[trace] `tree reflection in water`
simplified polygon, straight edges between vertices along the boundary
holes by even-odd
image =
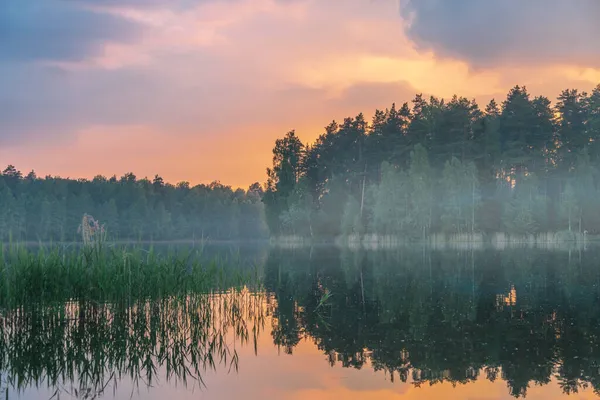
[[[526,249],[519,250],[362,252],[321,247],[310,250],[272,250],[264,265],[263,290],[248,289],[194,293],[191,289],[181,293],[102,302],[89,299],[12,305],[1,312],[0,357],[3,385],[22,391],[32,387],[49,386],[58,394],[67,392],[83,398],[94,398],[117,386],[125,377],[134,381],[136,388],[170,382],[202,386],[206,370],[237,371],[239,346],[253,346],[256,354],[258,338],[263,331],[285,353],[292,355],[302,339],[310,339],[332,364],[349,368],[381,370],[392,379],[418,386],[447,382],[458,386],[478,380],[505,381],[511,396],[524,397],[533,385],[544,385],[555,379],[565,395],[589,387],[600,393],[600,273],[597,250],[575,253]]]
[[[565,394],[575,393],[589,386],[600,393],[600,273],[597,250],[578,253],[526,249],[498,251],[426,251],[364,252],[317,248],[310,251],[272,251],[266,265],[266,285],[280,303],[275,313],[273,332],[274,342],[291,354],[300,338],[309,337],[328,356],[331,364],[360,369],[366,366],[384,371],[392,378],[418,385],[445,382],[464,384],[480,379],[504,379],[512,396],[526,396],[529,386],[548,384],[554,376]],[[328,297],[326,307],[320,306],[324,295]]]

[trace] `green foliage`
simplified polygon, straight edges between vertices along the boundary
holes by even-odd
[[[500,129],[502,139],[501,144],[502,153],[506,167],[514,167],[519,173],[528,168],[539,168],[543,159],[544,153],[551,144],[554,134],[551,121],[552,115],[548,107],[550,102],[544,98],[531,99],[526,87],[515,86],[509,93],[503,104],[502,111],[499,117]]]
[[[25,247],[21,245],[10,244],[0,246],[0,306],[7,307],[11,304],[45,301],[65,301],[73,299],[92,299],[98,301],[108,301],[126,297],[142,299],[152,297],[193,292],[206,292],[250,283],[248,274],[252,271],[226,271],[227,266],[216,259],[207,261],[201,259],[201,250],[187,248],[182,251],[159,252],[152,249],[147,250],[140,247],[85,246],[78,248],[71,248],[55,246],[35,248]]]
[[[264,199],[267,210],[267,224],[272,234],[277,234],[287,230],[292,229],[297,222],[297,218],[303,218],[299,215],[298,208],[290,210],[290,203],[288,199],[293,193],[300,177],[305,153],[304,146],[292,130],[282,139],[277,139],[273,151],[273,167],[267,169],[268,180],[266,193]]]
[[[324,192],[321,198],[315,225],[317,229],[316,236],[335,237],[341,234],[341,225],[343,217],[344,206],[348,198],[348,194],[347,181],[342,178],[335,177],[327,181]]]
[[[402,234],[406,233],[407,228],[412,225],[410,202],[410,195],[408,178],[404,172],[396,170],[391,164],[384,162],[381,168],[382,174],[381,183],[376,187],[373,217],[374,222],[373,231],[385,234]]]
[[[534,234],[544,230],[544,223],[547,218],[547,198],[538,192],[539,185],[537,177],[533,174],[523,175],[518,176],[519,180],[512,192],[512,198],[506,205],[504,212],[504,223],[509,232],[513,232],[519,234]]]
[[[62,398],[63,392],[77,398],[100,398],[109,384],[115,390],[123,377],[130,377],[134,386],[139,380],[151,387],[156,381],[187,385],[188,380],[202,386],[204,373],[218,365],[237,370],[238,363],[237,344],[255,343],[265,318],[262,294],[249,296],[249,290],[260,291],[260,284],[248,270],[243,271],[218,261],[200,262],[196,253],[163,254],[134,248],[106,249],[101,252],[56,248],[34,250],[13,246],[0,252],[0,306],[2,310],[2,326],[0,330],[0,367],[3,371],[2,388],[21,391],[34,387],[48,386],[55,392],[53,397]]]
[[[432,233],[498,232],[525,233],[568,230],[600,234],[600,206],[596,200],[600,192],[600,84],[590,94],[570,89],[562,91],[553,105],[547,97],[532,97],[525,86],[514,86],[501,104],[492,99],[483,112],[475,101],[457,95],[447,100],[417,94],[412,102],[376,111],[370,125],[362,114],[331,122],[311,145],[304,145],[293,130],[276,141],[264,191],[257,182],[246,191],[235,190],[218,182],[191,187],[187,181],[172,186],[161,177],[139,179],[132,173],[110,178],[99,176],[90,181],[47,177],[40,180],[33,171],[25,176],[11,164],[0,175],[0,240],[55,241],[78,240],[76,232],[81,214],[90,213],[105,223],[111,239],[130,240],[158,240],[208,238],[222,240],[264,238],[269,235],[287,234],[328,238],[352,232],[400,235],[424,239]],[[355,208],[354,200],[360,204],[360,223],[354,221],[348,210]]]
[[[450,100],[417,95],[410,104],[375,111],[371,124],[366,123],[362,114],[344,119],[343,123],[332,122],[311,146],[302,147],[295,136],[290,134],[276,143],[273,170],[269,170],[270,193],[266,202],[266,213],[272,233],[279,232],[282,221],[290,221],[292,215],[300,215],[297,209],[287,211],[292,204],[285,201],[292,191],[290,184],[279,190],[277,184],[286,164],[295,183],[305,178],[305,184],[301,189],[311,194],[310,210],[301,211],[314,217],[312,235],[329,237],[353,231],[351,218],[342,211],[355,200],[362,204],[362,225],[365,233],[388,234],[424,238],[433,233],[501,232],[525,234],[568,229],[570,213],[572,228],[600,234],[600,207],[596,201],[600,187],[600,85],[589,94],[571,90],[562,91],[555,104],[544,96],[532,97],[525,86],[514,86],[501,104],[492,99],[483,112],[474,100],[454,95]],[[569,181],[572,194],[564,193]],[[300,167],[290,167],[300,158]]]
[[[575,90],[564,90],[558,97],[554,110],[558,116],[556,123],[559,127],[559,131],[560,146],[558,149],[558,156],[564,169],[569,170],[575,166],[577,155],[580,150],[587,148],[590,144],[590,137],[586,132],[586,121],[587,117],[586,102],[586,97],[585,93],[581,93]]]
[[[307,189],[306,181],[302,179],[295,187],[287,199],[287,210],[280,215],[280,222],[282,232],[293,235],[308,236],[312,236],[313,202],[312,197]]]
[[[93,215],[105,224],[109,234],[108,240],[187,240],[202,237],[221,240],[228,239],[258,239],[267,237],[268,232],[264,222],[265,218],[260,185],[254,184],[248,191],[234,190],[217,182],[191,187],[186,183],[175,185],[167,184],[157,175],[152,183],[146,179],[138,179],[132,174],[125,174],[121,179],[98,176],[91,180],[76,180],[54,177],[38,178],[33,172],[24,177],[10,165],[0,177],[0,242],[8,241],[10,236],[15,241],[79,241],[81,237],[76,233],[84,213]]]
[[[441,206],[442,212],[441,218],[442,222],[442,228],[444,231],[462,233],[475,231],[475,216],[480,205],[479,183],[477,177],[477,170],[475,166],[472,162],[464,164],[454,156],[451,160],[447,161],[442,174],[442,178],[443,202]]]
[[[421,237],[425,238],[431,228],[433,207],[434,202],[433,195],[433,184],[432,173],[428,159],[427,151],[422,145],[417,144],[411,154],[410,166],[408,172],[411,201],[411,218],[417,231],[421,233]]]

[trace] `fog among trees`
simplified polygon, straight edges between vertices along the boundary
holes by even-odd
[[[272,234],[332,237],[370,233],[420,239],[435,233],[505,233],[527,235],[549,232],[600,233],[600,203],[598,199],[600,156],[600,84],[590,93],[568,90],[563,91],[554,103],[544,96],[532,97],[525,87],[514,86],[501,104],[493,100],[482,109],[474,100],[456,96],[448,100],[418,94],[411,102],[376,111],[370,124],[362,114],[329,124],[313,144],[303,144],[293,130],[277,141],[273,151],[273,167],[268,170],[268,180],[264,197],[267,221]]]
[[[474,100],[456,96],[448,100],[418,94],[411,102],[376,111],[369,123],[363,114],[330,123],[314,143],[305,145],[293,130],[276,141],[265,185],[254,183],[248,190],[234,189],[216,182],[192,187],[186,182],[170,185],[157,175],[151,180],[128,173],[119,178],[98,176],[91,180],[52,177],[38,178],[33,171],[25,175],[10,164],[0,176],[0,240],[74,240],[83,213],[91,214],[106,225],[109,238],[127,240],[162,240],[208,238],[217,240],[256,239],[285,235],[319,238],[372,234],[421,239],[437,234],[505,233],[527,235],[549,232],[600,234],[600,203],[598,199],[600,179],[600,88],[599,84],[591,93],[565,89],[553,104],[547,97],[530,95],[525,87],[515,86],[501,103],[493,100],[482,109]]]
[[[174,186],[165,182],[158,174],[153,180],[135,178],[134,174],[128,173],[119,178],[98,176],[90,181],[82,179],[77,180],[52,177],[38,178],[33,171],[25,176],[12,165],[2,172],[0,182],[0,241],[12,240],[17,241],[69,241],[81,239],[77,232],[84,213],[91,214],[105,226],[108,240],[147,240],[208,239],[221,240],[266,238],[268,233],[264,223],[261,185],[252,184],[248,190],[234,190],[217,182],[192,187],[185,181]]]

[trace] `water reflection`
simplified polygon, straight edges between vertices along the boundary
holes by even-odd
[[[595,252],[573,254],[532,250],[460,252],[341,252],[331,249],[309,251],[272,253],[267,263],[266,274],[267,288],[273,291],[280,302],[273,331],[275,342],[291,354],[301,337],[310,337],[328,357],[330,364],[359,369],[368,364],[375,370],[384,370],[391,378],[417,385],[445,382],[464,384],[480,379],[505,381],[512,396],[525,396],[532,385],[546,385],[555,376],[563,393],[568,394],[590,387],[598,394],[600,387],[600,326],[599,289],[600,273]],[[319,306],[328,292],[326,306]]]
[[[595,396],[600,392],[600,273],[597,250],[577,252],[524,249],[507,251],[463,250],[379,252],[347,251],[325,247],[299,250],[272,249],[260,269],[265,290],[229,290],[225,292],[177,294],[99,303],[91,299],[10,307],[1,312],[0,355],[3,388],[29,399],[34,387],[50,387],[47,398],[56,393],[81,398],[129,398],[133,390],[140,387],[180,399],[192,388],[202,388],[205,397],[226,398],[236,395],[252,398],[295,396],[312,383],[309,372],[340,383],[340,370],[353,379],[344,383],[345,392],[330,390],[320,398],[367,395],[362,383],[381,394],[393,387],[396,395],[410,397],[407,387],[418,391],[417,398],[480,396],[485,385],[502,385],[503,397],[554,398],[579,393]],[[313,386],[310,398],[318,398]],[[114,390],[125,384],[125,392]],[[441,388],[434,396],[430,388]]]
[[[3,314],[0,335],[0,365],[5,379],[4,386],[10,386],[19,392],[30,387],[45,384],[54,389],[53,395],[68,394],[83,398],[95,398],[103,394],[107,387],[116,387],[124,376],[128,377],[136,387],[142,384],[151,388],[157,379],[173,384],[187,385],[189,380],[203,386],[204,371],[223,365],[236,371],[239,359],[235,346],[255,343],[264,322],[264,299],[261,294],[253,294],[245,290],[231,290],[226,293],[183,295],[130,303],[126,300],[118,303],[97,303],[89,300],[50,305],[21,306]],[[163,376],[157,376],[160,369]],[[233,337],[233,342],[225,340]]]

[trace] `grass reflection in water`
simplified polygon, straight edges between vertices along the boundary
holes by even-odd
[[[0,369],[2,373],[2,392],[23,391],[31,387],[50,387],[56,397],[65,392],[80,398],[96,398],[109,389],[115,390],[125,376],[134,382],[133,388],[139,388],[141,383],[150,387],[164,380],[204,386],[203,373],[220,365],[237,371],[238,359],[235,345],[255,342],[264,322],[264,294],[248,283],[252,274],[226,270],[225,264],[215,263],[202,264],[189,254],[160,256],[151,251],[118,252],[114,250],[91,254],[57,251],[35,253],[22,249],[13,249],[3,254],[0,290],[3,308],[0,312]]]

